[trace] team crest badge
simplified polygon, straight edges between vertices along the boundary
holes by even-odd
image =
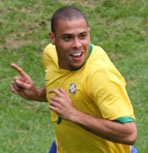
[[[77,88],[76,84],[72,83],[70,85],[69,92],[73,94],[76,94],[76,88]]]

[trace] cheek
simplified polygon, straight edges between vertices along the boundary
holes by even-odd
[[[63,43],[61,47],[62,48],[62,52],[66,54],[68,54],[71,50],[71,43]]]
[[[69,53],[70,49],[69,45],[64,43],[65,44],[61,43],[63,44],[59,44],[57,47],[58,53],[60,56],[61,57],[66,57]]]
[[[68,50],[66,49],[70,48],[71,44],[70,40],[69,42],[67,41],[68,42],[64,41],[61,40],[59,43],[59,46],[65,50]]]
[[[83,40],[83,45],[87,50],[89,48],[90,42],[89,40],[85,40],[84,42]]]
[[[89,46],[90,42],[90,37],[85,38],[87,39],[82,40],[82,44],[86,46]]]

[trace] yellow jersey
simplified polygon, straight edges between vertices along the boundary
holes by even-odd
[[[134,121],[135,117],[131,103],[125,88],[126,84],[125,80],[116,68],[102,48],[91,44],[88,58],[84,65],[80,68],[76,70],[68,70],[60,69],[58,65],[58,61],[56,49],[54,45],[50,44],[44,50],[43,58],[43,62],[45,67],[46,77],[46,83],[47,98],[50,104],[50,96],[52,95],[47,92],[50,90],[56,88],[63,88],[71,98],[75,108],[82,112],[89,114],[94,117],[116,121],[122,123]],[[56,136],[56,143],[58,147],[58,153],[130,153],[131,149],[130,145],[121,144],[112,142],[95,135],[82,128],[76,124],[69,121],[63,120],[59,120],[61,119],[55,112],[51,111],[51,119],[53,122],[54,127]]]

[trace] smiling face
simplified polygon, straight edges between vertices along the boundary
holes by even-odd
[[[81,19],[63,20],[59,20],[57,25],[56,28],[56,32],[54,33],[50,32],[52,33],[49,34],[51,43],[55,45],[57,51],[59,63],[59,67],[63,69],[68,69],[79,68],[84,62],[88,54],[89,49],[90,37],[90,30],[84,18],[79,18]]]

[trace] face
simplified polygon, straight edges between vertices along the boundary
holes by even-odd
[[[63,69],[67,69],[78,68],[83,64],[88,54],[89,49],[90,37],[90,30],[84,18],[81,19],[74,19],[69,21],[67,20],[59,20],[57,25],[55,34],[53,33],[51,33],[49,34],[51,43],[55,45],[57,51],[59,63],[59,67]]]

